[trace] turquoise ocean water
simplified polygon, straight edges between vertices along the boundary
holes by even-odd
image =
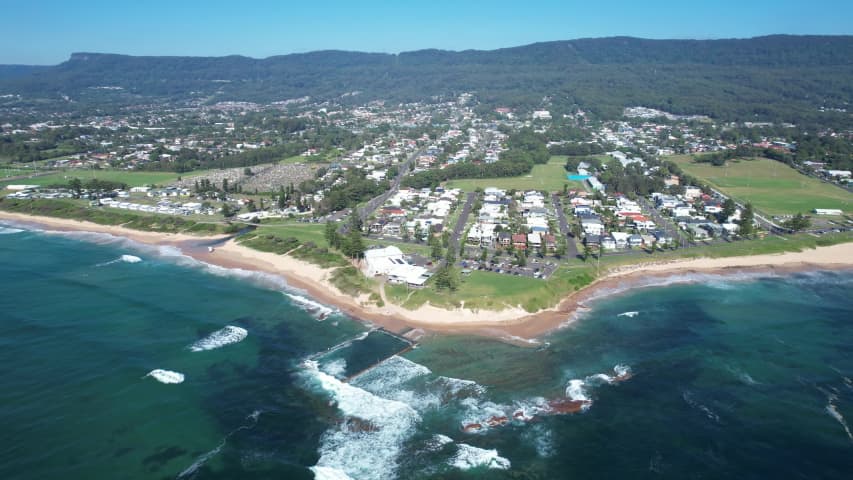
[[[523,348],[481,338],[443,336],[425,339],[418,348],[343,381],[403,347],[401,342],[313,302],[276,277],[203,265],[171,249],[146,246],[102,235],[49,233],[0,224],[0,479],[316,478],[850,478],[853,473],[853,273],[817,272],[774,277],[754,274],[694,277],[694,283],[653,286],[605,296],[575,323]],[[571,400],[584,402],[581,413],[552,415],[551,405]]]

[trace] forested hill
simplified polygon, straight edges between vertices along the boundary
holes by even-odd
[[[326,51],[254,59],[240,56],[214,57],[137,57],[111,54],[75,53],[63,64],[8,76],[0,75],[0,93],[17,93],[31,99],[67,96],[82,102],[127,102],[150,98],[184,99],[193,96],[212,101],[228,100],[273,101],[309,96],[316,98],[337,98],[356,91],[358,102],[371,99],[414,100],[469,91],[476,92],[482,102],[517,107],[535,107],[547,94],[559,105],[575,104],[606,116],[617,115],[624,106],[643,105],[686,114],[706,114],[723,119],[756,119],[795,121],[821,107],[842,108],[853,100],[853,36],[770,36],[735,40],[650,40],[622,37],[549,42],[489,51],[451,51],[429,50],[391,54]],[[122,87],[119,91],[94,87]]]

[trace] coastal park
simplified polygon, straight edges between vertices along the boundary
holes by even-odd
[[[742,159],[728,160],[724,166],[715,166],[709,163],[697,163],[690,154],[667,157],[689,174],[705,181],[713,187],[740,202],[751,202],[757,210],[769,215],[792,215],[798,213],[808,214],[815,209],[839,209],[848,213],[853,209],[853,193],[803,174],[783,163],[766,158]]]
[[[551,157],[548,163],[534,166],[530,174],[513,177],[451,180],[447,182],[446,188],[457,188],[469,192],[481,188],[493,187],[506,190],[537,190],[551,192],[561,191],[564,184],[568,184],[568,189],[583,189],[583,182],[579,180],[568,180],[565,168],[567,157],[560,155]]]

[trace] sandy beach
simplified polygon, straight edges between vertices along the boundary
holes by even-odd
[[[363,298],[354,298],[338,290],[329,280],[330,270],[290,257],[254,250],[229,240],[210,253],[198,243],[224,239],[228,236],[208,237],[140,231],[79,221],[0,212],[0,219],[43,226],[54,230],[99,232],[120,236],[144,243],[175,246],[196,259],[223,267],[256,270],[282,276],[295,288],[306,292],[317,301],[337,307],[345,314],[398,332],[412,328],[419,328],[429,332],[487,335],[520,344],[531,344],[530,340],[568,324],[594,300],[629,289],[666,283],[701,281],[699,274],[718,274],[729,275],[748,272],[779,273],[807,270],[853,268],[853,242],[799,252],[739,257],[705,258],[643,263],[613,269],[587,287],[566,297],[556,306],[532,314],[516,307],[498,311],[472,310],[461,308],[451,310],[428,305],[412,310],[385,302],[385,306],[379,307]]]

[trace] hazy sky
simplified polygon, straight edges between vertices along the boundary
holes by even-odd
[[[388,1],[366,0],[277,0],[0,0],[0,64],[54,64],[66,60],[71,52],[103,52],[139,55],[180,55],[215,56],[238,54],[259,58],[274,55],[325,49],[351,50],[392,53],[427,48],[458,50],[500,48],[544,41],[622,35],[649,38],[741,38],[778,33],[795,34],[853,34],[853,0],[676,0],[520,0]]]

